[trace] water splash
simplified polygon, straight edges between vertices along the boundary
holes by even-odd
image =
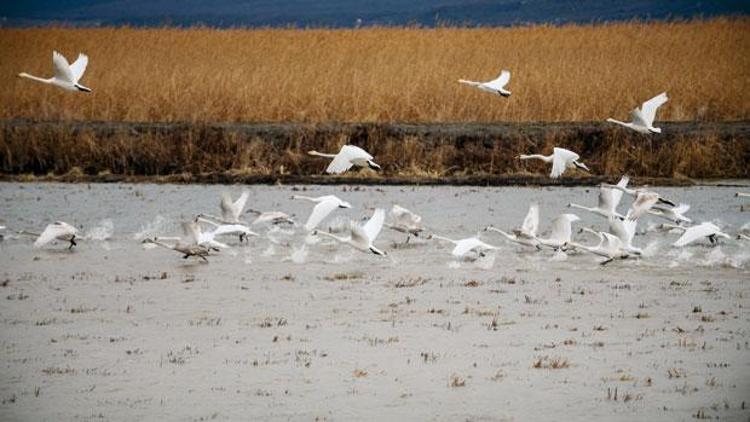
[[[92,240],[99,241],[109,240],[112,236],[114,231],[114,225],[112,219],[104,219],[99,222],[99,224],[93,227],[86,233],[85,237]]]
[[[169,223],[167,219],[160,215],[158,215],[154,218],[155,219],[144,226],[141,226],[141,230],[135,233],[133,237],[134,240],[141,241],[147,238],[155,237],[159,233],[164,232],[167,227]]]
[[[289,258],[293,263],[298,264],[305,264],[308,253],[307,245],[303,244],[298,248],[293,248]]]

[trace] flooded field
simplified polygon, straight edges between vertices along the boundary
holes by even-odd
[[[180,235],[180,223],[201,212],[217,213],[220,192],[240,193],[242,186],[0,183],[0,225],[8,226],[0,251],[0,420],[140,420],[163,414],[167,420],[550,420],[563,413],[576,420],[688,420],[693,418],[748,419],[750,410],[750,242],[727,240],[712,248],[705,242],[679,249],[670,246],[679,235],[655,230],[662,221],[652,216],[641,219],[634,245],[645,249],[643,258],[598,265],[602,258],[580,253],[563,254],[513,246],[495,234],[482,232],[479,237],[501,249],[471,262],[453,259],[450,245],[418,236],[404,245],[405,235],[385,228],[374,244],[389,254],[381,257],[306,235],[301,227],[258,227],[261,236],[244,243],[226,237],[233,246],[201,262],[165,249],[145,249],[141,242],[145,237]],[[250,186],[249,209],[286,211],[303,224],[311,208],[308,202],[291,200],[293,194],[319,195],[334,194],[351,203],[354,208],[336,210],[322,226],[335,229],[347,220],[371,216],[373,208],[398,204],[421,214],[427,231],[457,239],[472,236],[488,225],[508,229],[521,225],[530,201],[539,201],[543,233],[557,214],[574,211],[583,220],[575,224],[575,238],[588,245],[594,242],[576,230],[584,225],[605,229],[603,218],[565,207],[571,202],[595,207],[597,188],[531,188],[280,186]],[[687,188],[655,188],[660,194],[693,205],[687,216],[698,222],[711,220],[733,236],[750,222],[749,200],[733,197],[738,188],[699,186]],[[39,231],[56,219],[79,226],[86,237],[70,252],[64,242],[33,250],[33,238],[13,235],[16,230]]]

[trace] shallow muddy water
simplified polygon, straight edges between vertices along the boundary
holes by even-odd
[[[375,243],[389,255],[380,257],[305,236],[301,228],[257,229],[264,235],[245,244],[226,238],[233,246],[202,263],[165,249],[144,249],[139,241],[148,236],[180,235],[179,223],[201,212],[218,213],[219,194],[225,190],[237,197],[242,186],[24,184],[0,183],[0,225],[37,232],[54,219],[75,224],[87,237],[71,253],[63,243],[33,250],[31,238],[9,235],[0,244],[0,360],[0,414],[3,420],[140,419],[195,420],[350,420],[354,419],[473,420],[553,419],[563,414],[582,420],[675,420],[701,416],[745,420],[750,414],[750,243],[726,241],[714,248],[702,243],[677,250],[669,246],[679,235],[653,230],[661,221],[651,216],[640,221],[634,244],[646,251],[644,258],[599,265],[600,257],[572,253],[567,256],[510,245],[492,233],[481,233],[482,239],[502,248],[473,262],[458,262],[449,255],[452,246],[416,237],[403,247],[404,235],[385,228]],[[352,210],[336,210],[323,226],[336,228],[348,218],[368,217],[374,208],[398,204],[421,214],[427,230],[453,238],[470,237],[489,224],[509,230],[522,222],[530,201],[540,202],[542,232],[560,212],[574,212],[583,219],[575,225],[605,228],[602,218],[564,206],[570,202],[596,206],[596,188],[320,187],[252,186],[249,208],[286,211],[304,223],[311,203],[291,200],[292,194],[334,194],[352,203]],[[732,235],[750,221],[750,212],[739,211],[744,201],[733,196],[736,188],[705,187],[656,188],[662,195],[693,205],[687,216],[697,221],[714,221]]]

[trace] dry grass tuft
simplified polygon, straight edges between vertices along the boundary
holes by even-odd
[[[718,18],[686,22],[650,23],[633,22],[598,25],[535,26],[510,28],[370,28],[353,31],[322,29],[302,30],[280,29],[253,30],[96,28],[0,29],[0,73],[0,118],[25,118],[121,121],[285,121],[308,122],[344,121],[413,122],[487,121],[565,121],[602,120],[610,116],[623,119],[634,106],[660,92],[667,90],[672,100],[660,111],[659,120],[738,120],[750,118],[750,82],[746,73],[750,65],[750,18]],[[94,89],[91,95],[73,95],[14,76],[23,71],[41,76],[51,75],[51,51],[56,48],[72,61],[80,50],[92,58],[82,83]],[[512,69],[511,98],[503,99],[458,85],[457,78],[492,79],[503,68]],[[420,143],[413,142],[410,147],[418,151]]]

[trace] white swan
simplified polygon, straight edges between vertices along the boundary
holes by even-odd
[[[482,241],[477,237],[473,237],[457,240],[437,235],[431,235],[430,238],[441,240],[453,243],[455,246],[451,253],[455,258],[463,258],[468,252],[473,251],[477,252],[478,255],[483,256],[486,251],[493,250],[498,250],[501,248],[486,243]]]
[[[80,54],[75,62],[71,66],[68,62],[59,52],[53,51],[53,61],[54,77],[46,79],[34,76],[23,72],[18,74],[19,77],[24,78],[55,86],[70,91],[76,91],[91,92],[91,89],[78,83],[86,69],[88,62],[88,56],[84,54]]]
[[[668,228],[682,230],[683,234],[678,240],[673,243],[673,246],[678,247],[682,247],[702,238],[707,237],[712,244],[718,243],[717,237],[722,237],[726,239],[732,239],[729,235],[721,231],[719,227],[710,222],[706,222],[690,227],[684,227],[664,224],[663,227]]]
[[[311,201],[317,203],[304,226],[305,230],[311,231],[317,227],[320,222],[328,216],[331,212],[337,208],[351,208],[351,204],[333,195],[329,195],[318,197],[311,197],[299,195],[294,195],[292,199],[301,199]]]
[[[631,113],[632,122],[623,122],[612,118],[608,118],[607,121],[613,123],[618,124],[636,131],[643,134],[656,133],[661,133],[661,129],[653,127],[653,123],[655,119],[656,112],[659,107],[668,101],[667,93],[662,93],[654,97],[643,103],[640,109],[636,107]]]
[[[59,240],[68,241],[70,244],[68,249],[71,249],[77,245],[76,240],[81,238],[77,229],[73,226],[65,222],[59,221],[54,222],[54,223],[47,225],[43,232],[39,234],[23,231],[20,233],[38,237],[33,244],[34,248],[40,248],[55,240]]]
[[[522,245],[540,248],[537,234],[539,223],[539,208],[538,203],[534,202],[530,204],[530,206],[526,216],[520,228],[512,230],[512,233],[508,233],[492,226],[485,228],[485,231],[491,231],[499,233],[511,241]]]
[[[642,216],[658,202],[675,207],[675,203],[662,197],[658,193],[646,191],[642,189],[630,189],[619,185],[603,184],[601,186],[619,190],[632,196],[636,198],[635,199],[628,214],[628,219],[635,220]]]
[[[648,213],[660,217],[677,224],[688,223],[692,223],[691,219],[684,216],[684,213],[688,212],[690,208],[689,204],[682,204],[670,208],[657,205],[653,205],[648,211]]]
[[[735,197],[750,197],[750,193],[737,192],[736,194],[735,192]]]
[[[589,168],[583,163],[578,161],[580,158],[578,154],[563,148],[554,147],[553,154],[546,156],[538,154],[528,155],[521,154],[518,158],[522,160],[534,159],[538,159],[548,163],[553,163],[550,175],[551,178],[557,178],[561,176],[567,168],[579,168],[589,172]]]
[[[187,244],[183,243],[179,240],[173,245],[166,244],[157,238],[151,239],[152,238],[147,238],[142,241],[143,244],[151,244],[163,247],[164,248],[174,250],[184,255],[182,259],[186,259],[192,256],[198,257],[208,263],[209,247],[192,244]]]
[[[256,210],[252,209],[248,209],[246,213],[252,213],[258,216],[252,221],[251,225],[257,225],[265,223],[269,223],[272,225],[286,224],[295,225],[296,223],[289,215],[283,212],[279,211],[269,211],[263,212]]]
[[[627,218],[623,219],[617,218],[609,218],[609,231],[618,238],[621,240],[623,249],[629,253],[636,255],[643,255],[643,250],[634,246],[632,243],[636,232],[637,220],[631,220]]]
[[[595,246],[589,246],[570,241],[564,247],[570,246],[578,250],[582,250],[599,256],[606,257],[605,261],[600,262],[601,265],[605,265],[615,259],[624,259],[628,258],[630,254],[626,251],[622,242],[618,237],[610,233],[602,232],[590,231],[594,233],[599,237],[599,244]]]
[[[418,236],[424,230],[421,224],[422,217],[411,211],[403,207],[394,204],[389,214],[392,222],[385,225],[390,229],[407,234],[406,244],[408,242],[411,235]]]
[[[479,89],[486,92],[506,97],[510,96],[512,93],[504,88],[510,80],[511,74],[509,70],[502,70],[500,74],[496,79],[486,82],[479,82],[460,79],[458,81],[459,83],[468,85]]]
[[[582,209],[607,218],[614,216],[621,218],[625,218],[615,210],[616,209],[624,192],[618,190],[600,186],[600,188],[597,207],[590,208],[573,203],[568,204],[568,207]],[[629,176],[623,176],[616,186],[626,187],[629,181]]]
[[[369,167],[378,171],[382,167],[373,161],[373,156],[361,148],[353,145],[343,145],[338,154],[328,154],[315,151],[308,151],[309,155],[329,158],[333,159],[325,171],[329,174],[340,174],[348,170],[353,166],[362,167]]]
[[[581,220],[576,214],[563,214],[560,215],[552,221],[552,229],[548,238],[537,238],[540,245],[546,246],[557,250],[561,248],[566,244],[571,242],[572,234],[572,223]]]
[[[259,234],[251,230],[246,226],[242,224],[221,224],[211,220],[200,217],[196,217],[193,223],[204,223],[213,227],[213,230],[204,232],[199,225],[195,224],[197,230],[195,238],[198,240],[197,244],[202,244],[207,241],[213,241],[216,236],[227,235],[239,235],[240,242],[247,239],[250,236],[259,236]],[[222,243],[221,246],[216,246],[224,248],[228,246]]]
[[[350,245],[356,249],[366,252],[368,251],[381,256],[387,255],[386,253],[374,246],[373,242],[377,237],[383,226],[385,218],[385,211],[382,209],[376,209],[367,223],[361,226],[352,221],[350,224],[350,235],[347,237],[340,237],[333,234],[322,231],[312,231],[313,235],[319,234]]]

